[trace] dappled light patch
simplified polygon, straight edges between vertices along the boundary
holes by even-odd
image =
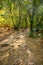
[[[24,37],[25,36],[21,35],[20,36],[15,39],[17,39],[15,43],[14,42],[14,47],[15,49],[22,45],[24,43],[25,43]]]
[[[6,42],[10,39],[6,39],[2,41],[2,43]]]
[[[30,52],[27,48],[27,52],[29,55],[30,58],[32,53],[31,52],[31,50]]]

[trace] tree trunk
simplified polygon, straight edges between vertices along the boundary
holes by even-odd
[[[19,29],[20,24],[21,20],[21,4],[19,0],[19,19],[17,27]]]
[[[11,7],[12,9],[11,2],[9,0],[10,8],[9,9],[12,16],[11,17],[14,28],[15,30],[14,18],[13,17]]]

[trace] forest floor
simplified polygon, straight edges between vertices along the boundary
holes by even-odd
[[[22,29],[18,31],[14,30],[8,30],[8,28],[4,29],[6,28],[1,28],[0,26],[0,65],[43,65],[43,46],[40,45],[40,39],[38,38],[32,38],[28,36],[29,34],[29,29]]]

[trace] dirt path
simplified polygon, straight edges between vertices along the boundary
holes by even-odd
[[[43,51],[42,53],[43,48],[40,47],[39,39],[37,39],[29,38],[27,32],[28,34],[28,30],[20,30],[22,31],[17,31],[14,33],[13,33],[7,38],[0,43],[0,65],[43,65],[43,57],[42,59],[43,55]]]

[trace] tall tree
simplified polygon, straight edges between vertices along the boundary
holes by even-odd
[[[29,4],[29,9],[28,9],[30,21],[30,36],[32,37],[36,37],[35,33],[34,35],[34,30],[33,26],[34,22],[34,17],[36,14],[36,12],[39,6],[42,1],[40,3],[40,0],[27,0],[27,1]]]

